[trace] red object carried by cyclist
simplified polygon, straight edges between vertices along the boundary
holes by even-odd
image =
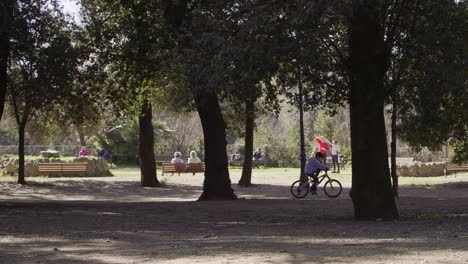
[[[319,146],[318,147],[318,151],[316,152],[319,152],[323,154],[324,155],[325,155],[329,152],[330,148],[329,144],[325,141],[317,137],[315,139],[317,142]]]

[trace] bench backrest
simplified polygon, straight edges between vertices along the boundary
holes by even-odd
[[[191,163],[187,164],[187,169],[185,170],[192,172],[204,172],[205,168],[205,165],[202,161],[202,163]]]
[[[447,166],[450,171],[450,169],[455,170],[468,170],[468,164],[460,164],[448,163]]]
[[[186,170],[186,164],[180,163],[175,164],[171,163],[163,162],[162,164],[164,172],[182,172]]]
[[[41,172],[86,172],[87,170],[87,163],[85,162],[74,162],[70,163],[38,163],[38,171]]]
[[[205,170],[205,163],[196,163],[182,164],[184,163],[174,164],[165,162],[163,163],[162,164],[162,168],[164,173],[176,173],[189,172],[193,173],[200,172],[204,172]]]

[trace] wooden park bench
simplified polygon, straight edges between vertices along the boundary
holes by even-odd
[[[197,163],[181,164],[183,163],[175,164],[166,162],[162,162],[162,176],[166,173],[171,173],[172,175],[176,172],[179,176],[181,172],[182,173],[192,173],[194,176],[197,172],[200,173],[205,171],[205,164],[203,163]]]
[[[85,162],[71,162],[69,163],[38,163],[38,174],[41,175],[82,175],[86,174],[87,170],[87,163]]]
[[[464,172],[468,172],[468,164],[460,164],[462,165],[452,163],[448,163],[447,166],[447,174],[454,173]]]

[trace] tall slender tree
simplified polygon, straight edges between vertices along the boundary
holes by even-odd
[[[37,1],[21,0],[14,6],[13,15],[13,30],[11,34],[12,43],[9,70],[10,76],[8,86],[9,98],[18,127],[19,141],[19,160],[18,183],[25,184],[24,155],[25,134],[27,122],[34,117],[39,117],[45,113],[50,112],[57,106],[65,104],[70,97],[70,85],[72,81],[72,75],[76,61],[75,51],[72,47],[70,26],[61,12],[56,1],[52,0],[43,0]]]
[[[399,130],[404,135],[416,135],[415,139],[410,141],[411,145],[428,146],[434,148],[442,146],[454,131],[463,131],[461,124],[465,115],[446,115],[450,111],[441,110],[454,108],[464,109],[463,91],[467,91],[464,87],[463,71],[466,66],[466,44],[462,39],[466,32],[466,13],[462,4],[458,4],[453,1],[392,1],[386,6],[387,14],[384,23],[386,39],[386,56],[389,57],[385,81],[386,98],[391,107],[391,166],[392,186],[394,195],[398,197],[398,177],[396,170],[396,152],[397,134]],[[426,115],[421,107],[427,104],[420,104],[427,94],[431,95],[441,90],[445,92],[437,98],[428,110],[435,118],[429,123],[424,124],[425,129],[404,128],[401,124],[407,125],[408,123],[419,124],[412,117],[416,112]],[[427,131],[431,127],[438,127],[436,136],[421,137],[417,135],[424,135],[423,131]],[[417,140],[416,138],[426,139],[422,141]],[[434,89],[434,93],[427,92]],[[441,106],[434,108],[436,104]]]
[[[84,21],[88,33],[96,50],[97,56],[109,77],[106,81],[105,94],[109,95],[106,101],[115,108],[117,113],[127,112],[138,115],[140,129],[139,144],[140,151],[141,185],[147,187],[155,187],[160,185],[156,172],[154,150],[154,136],[152,126],[152,106],[165,86],[163,79],[163,64],[165,52],[172,44],[172,40],[164,29],[162,12],[158,1],[111,1],[107,0],[93,1],[83,1]]]

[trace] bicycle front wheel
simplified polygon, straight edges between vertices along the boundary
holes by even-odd
[[[299,180],[297,181],[295,181],[291,186],[291,193],[294,197],[299,198],[303,198],[308,194],[309,190],[309,183],[307,182],[302,182]]]
[[[332,180],[327,181],[324,186],[324,191],[327,196],[331,198],[335,198],[339,196],[341,194],[342,190],[342,186],[340,182],[334,179],[330,179]]]

